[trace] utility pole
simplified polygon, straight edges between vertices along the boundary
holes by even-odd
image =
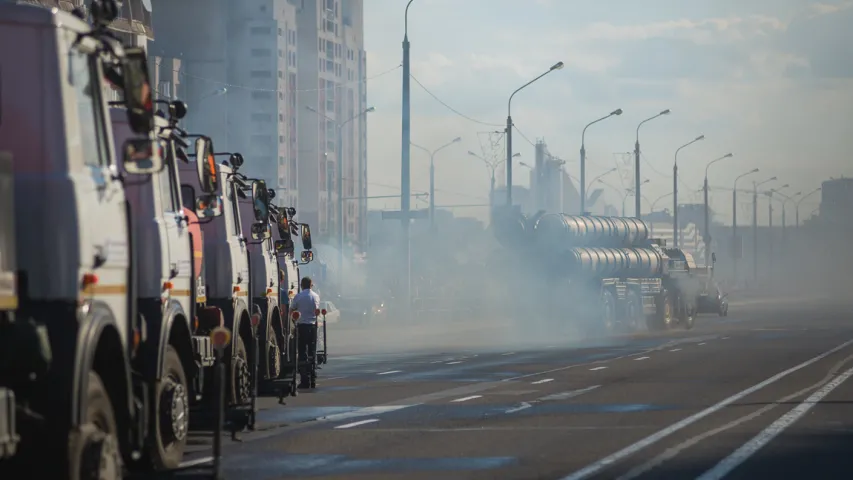
[[[762,182],[753,182],[753,279],[756,285],[758,281],[758,209],[757,205],[758,197],[758,187],[766,183],[777,180],[776,175]]]
[[[403,278],[405,311],[409,313],[412,303],[411,293],[410,252],[410,196],[411,192],[410,179],[410,138],[411,134],[410,127],[410,45],[407,34],[408,20],[408,10],[414,0],[409,0],[406,6],[404,14],[404,28],[402,74],[402,99],[401,180],[401,203],[400,218],[402,229],[402,254],[401,265],[403,269]]]

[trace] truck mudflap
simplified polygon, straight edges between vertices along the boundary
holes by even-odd
[[[0,387],[0,459],[10,458],[15,454],[20,438],[16,431],[15,413],[16,414],[15,396],[13,391],[4,387]]]

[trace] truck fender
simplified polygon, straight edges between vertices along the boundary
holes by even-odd
[[[193,378],[196,373],[195,362],[193,361],[192,330],[189,319],[179,303],[170,299],[164,308],[163,318],[160,331],[156,361],[156,380],[160,380],[163,372],[165,355],[168,345],[174,340],[170,337],[173,327],[177,326],[178,330],[178,341],[184,344],[176,345],[176,349],[181,359],[187,378]]]
[[[88,375],[95,365],[95,358],[99,347],[115,348],[121,354],[113,354],[114,358],[107,359],[113,363],[112,368],[114,372],[110,378],[102,378],[111,396],[111,400],[117,408],[115,412],[119,430],[127,432],[130,428],[128,413],[134,411],[129,359],[126,346],[122,344],[117,321],[108,306],[94,301],[87,310],[78,315],[79,325],[74,370],[74,377],[71,418],[71,425],[76,427],[80,425],[87,409]],[[122,379],[117,384],[117,378]]]

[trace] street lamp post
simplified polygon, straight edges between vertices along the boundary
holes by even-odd
[[[752,170],[736,177],[733,183],[732,212],[733,213],[732,220],[732,244],[731,248],[732,252],[733,272],[734,281],[737,282],[738,276],[738,261],[741,255],[741,250],[736,247],[738,238],[737,233],[738,224],[737,221],[737,183],[740,178],[759,172],[758,167]]]
[[[508,113],[506,123],[506,148],[507,196],[507,207],[512,209],[512,130],[513,124],[511,114],[511,103],[515,94],[553,71],[564,68],[563,62],[559,62],[550,67],[550,69],[515,90],[510,96],[508,100]]]
[[[771,189],[767,192],[768,200],[768,239],[767,243],[768,251],[768,269],[771,274],[770,278],[772,282],[772,276],[774,264],[774,252],[773,254],[774,247],[773,216],[773,208],[772,203],[774,199],[773,196],[775,192],[781,196],[783,195],[779,192],[783,189],[790,188],[790,184],[786,184],[776,189]]]
[[[822,190],[823,189],[819,187],[801,197],[795,204],[796,212],[796,226],[798,227],[800,226],[799,215],[799,207],[802,202],[807,198],[812,195]]]
[[[753,182],[753,280],[757,285],[758,279],[758,209],[757,205],[758,197],[758,187],[766,183],[777,180],[776,175],[762,182]]]
[[[635,187],[637,191],[637,197],[635,203],[635,217],[639,219],[641,218],[640,203],[640,159],[641,154],[639,139],[639,130],[642,125],[663,115],[668,115],[671,113],[670,109],[666,109],[657,114],[642,121],[638,125],[636,131],[636,137],[634,154],[635,156]]]
[[[585,132],[590,126],[614,116],[620,116],[624,111],[620,108],[613,111],[609,114],[603,117],[596,119],[585,126],[582,132],[582,144],[580,150],[580,199],[581,197],[580,206],[580,214],[583,215],[586,213],[586,185],[585,181],[586,175],[586,167],[585,162],[586,158],[585,141]]]
[[[411,145],[427,153],[430,157],[430,177],[429,206],[430,226],[431,230],[435,228],[434,217],[435,219],[435,180],[434,175],[435,171],[434,162],[435,155],[441,150],[461,141],[461,137],[456,137],[456,138],[433,151],[431,151],[423,147],[413,143]]]
[[[709,195],[708,172],[710,166],[717,162],[727,158],[731,158],[733,154],[728,152],[727,154],[711,161],[706,165],[703,190],[704,190],[704,225],[703,240],[705,247],[705,264],[707,267],[710,263],[710,243],[712,239],[710,232],[709,207],[709,201],[708,197]]]
[[[353,120],[376,110],[372,106],[342,122],[338,122],[310,106],[306,106],[306,109],[331,122],[335,125],[336,131],[336,172],[337,210],[337,236],[338,258],[338,274],[339,288],[343,288],[344,231],[344,217],[343,212],[344,208],[343,185],[343,127]]]
[[[404,289],[404,300],[407,312],[411,304],[410,243],[409,235],[411,218],[410,213],[411,178],[410,171],[410,138],[411,134],[410,109],[410,44],[408,38],[408,10],[414,0],[409,0],[404,11],[404,36],[402,44],[403,53],[402,68],[402,117],[401,122],[402,126],[401,139],[401,201],[400,214],[402,230],[401,263],[403,267]]]
[[[674,247],[678,249],[680,235],[678,221],[678,175],[677,158],[679,151],[699,141],[704,140],[704,135],[700,135],[693,140],[676,149],[674,157],[673,174],[673,201],[674,205],[673,218],[673,231]],[[638,216],[639,214],[639,208],[638,210]]]

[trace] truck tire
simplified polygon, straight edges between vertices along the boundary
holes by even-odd
[[[278,336],[273,333],[273,338],[267,342],[268,374],[269,379],[272,380],[278,379],[281,375],[282,371],[281,360],[281,350],[279,347]]]
[[[251,398],[251,375],[247,352],[245,345],[241,336],[237,333],[235,340],[235,346],[234,353],[231,359],[231,396],[238,406],[248,404]]]
[[[628,328],[629,332],[634,333],[639,331],[645,319],[642,297],[637,292],[630,292],[626,303],[625,314],[626,325]]]
[[[647,316],[647,327],[650,332],[657,332],[665,330],[671,325],[673,313],[672,299],[668,291],[664,291],[656,298],[656,312],[652,315]]]
[[[108,393],[99,375],[91,370],[88,375],[87,407],[78,432],[73,433],[69,439],[69,479],[74,480],[89,480],[94,479],[103,480],[123,478],[120,448],[117,436],[117,426],[114,410]]]
[[[154,414],[152,418],[152,429],[153,435],[149,446],[150,464],[156,472],[177,468],[182,460],[187,440],[187,433],[189,426],[189,398],[187,381],[182,362],[174,346],[168,345],[165,354],[162,378],[158,384],[154,397]]]
[[[614,296],[610,291],[606,291],[602,294],[601,303],[601,310],[602,326],[605,334],[610,335],[615,332],[616,312],[616,304]]]

